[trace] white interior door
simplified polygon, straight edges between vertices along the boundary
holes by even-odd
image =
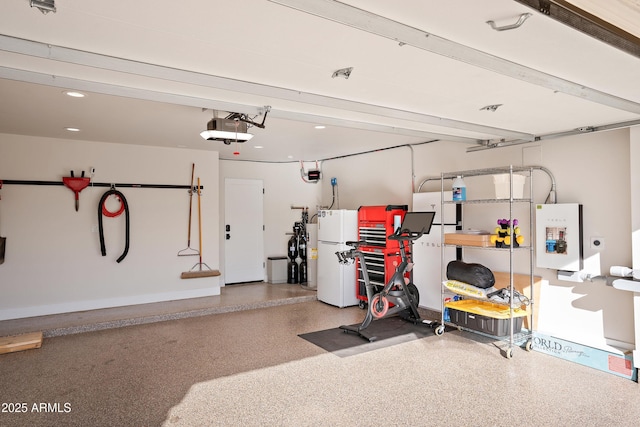
[[[240,179],[225,178],[225,226],[223,236],[225,240],[225,251],[224,255],[225,261],[224,276],[225,284],[259,281],[263,281],[265,277],[264,268],[264,253],[263,200],[264,196],[262,180]]]

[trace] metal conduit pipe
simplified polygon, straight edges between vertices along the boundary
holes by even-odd
[[[415,192],[415,157],[414,146],[422,145],[440,141],[436,139],[412,144],[405,144],[377,149],[337,156],[326,158],[321,160],[321,162],[331,160],[342,159],[350,157],[373,153],[382,151],[395,149],[404,147],[408,147],[411,151],[411,187],[412,193]]]
[[[553,175],[550,170],[542,166],[531,166],[532,169],[540,170],[546,173],[549,177],[551,181],[551,187],[547,197],[544,202],[553,204],[557,203],[557,194],[555,177]]]
[[[556,181],[554,176],[550,170],[545,167],[541,166],[526,166],[526,168],[530,168],[533,170],[539,170],[547,174],[551,181],[551,187],[547,196],[544,203],[548,203],[555,204],[557,201],[557,196]],[[430,181],[441,180],[441,176],[435,176],[433,177],[428,177],[423,180],[418,187],[417,193],[420,193],[423,186],[426,182]]]
[[[407,146],[410,148],[411,154],[411,185],[412,195],[415,191],[415,155],[413,147],[410,145]]]
[[[422,187],[426,182],[431,181],[441,180],[441,177],[439,176],[437,176],[432,177],[428,177],[423,180],[418,187],[418,191],[416,192],[420,193],[422,188]]]

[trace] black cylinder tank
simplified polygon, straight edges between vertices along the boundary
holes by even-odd
[[[288,244],[288,255],[289,259],[293,261],[294,260],[298,257],[299,249],[298,244],[298,240],[296,234],[289,239]]]
[[[307,281],[307,272],[308,274],[307,266],[307,262],[303,258],[299,266],[299,283],[303,284],[308,282]]]
[[[299,270],[297,262],[295,260],[291,260],[288,264],[287,281],[287,283],[292,284],[298,283],[299,277]]]
[[[298,254],[301,259],[306,260],[307,258],[307,240],[305,235],[301,234],[299,237],[298,242]]]

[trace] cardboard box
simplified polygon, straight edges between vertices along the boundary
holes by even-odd
[[[462,232],[458,233],[446,233],[444,236],[444,243],[447,244],[454,245],[469,246],[488,247],[493,246],[490,240],[491,238],[491,234],[487,234],[467,233]]]
[[[532,294],[530,276],[525,274],[514,273],[513,277],[514,283],[514,289],[516,290],[528,298],[533,298],[533,328],[531,328],[529,315],[524,320],[524,327],[527,329],[537,330],[539,310],[540,306],[540,292],[542,281],[543,279],[539,276],[533,276],[533,292]],[[510,276],[508,272],[503,272],[493,271],[495,282],[495,289],[508,288],[510,284]]]
[[[590,367],[635,381],[637,381],[637,371],[634,367],[632,354],[620,351],[615,353],[587,346],[534,332],[533,334],[532,349],[556,357]]]

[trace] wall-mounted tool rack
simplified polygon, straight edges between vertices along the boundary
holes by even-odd
[[[96,187],[106,187],[110,188],[114,187],[123,188],[145,188],[168,189],[185,189],[190,190],[192,189],[190,185],[151,184],[118,183],[102,183],[92,182],[89,186]],[[0,187],[2,184],[9,185],[29,185],[52,186],[64,186],[63,181],[49,181],[27,180],[0,180]],[[193,190],[198,190],[197,186],[193,186]],[[201,191],[205,186],[200,186]]]

